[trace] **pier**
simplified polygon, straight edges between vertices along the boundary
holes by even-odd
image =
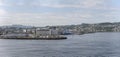
[[[21,40],[19,39],[23,40],[27,39],[25,40],[59,40],[66,39],[68,38],[63,36],[57,35],[51,35],[41,36],[37,36],[31,35],[33,36],[29,35],[20,35],[16,34],[12,35],[14,34],[10,35],[9,34],[5,35],[1,35],[0,38],[1,39],[17,39]]]

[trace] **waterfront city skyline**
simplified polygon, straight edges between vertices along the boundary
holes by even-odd
[[[120,3],[119,5],[120,0],[0,0],[0,26],[14,24],[19,24],[26,25],[39,26],[56,25],[64,25],[75,24],[88,23],[92,23],[109,22],[119,22],[120,20]]]

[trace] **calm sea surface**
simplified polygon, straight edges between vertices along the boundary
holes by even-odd
[[[0,39],[0,57],[120,57],[120,33],[91,33],[93,34],[77,35],[72,35],[66,36],[69,38],[65,40],[8,40]]]

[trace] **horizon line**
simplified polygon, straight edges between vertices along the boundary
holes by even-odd
[[[88,24],[93,24],[106,23],[120,23],[120,22],[99,22],[97,23],[86,23],[74,24],[68,24],[62,25],[64,24],[60,25],[51,25],[39,26],[32,25],[24,24],[12,24],[4,25],[0,25],[0,27],[3,26],[9,26],[17,25],[21,26],[19,25],[23,26],[27,26],[36,27],[40,27],[53,26],[64,26],[71,25],[75,25]]]

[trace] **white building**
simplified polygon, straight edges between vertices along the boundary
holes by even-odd
[[[58,31],[53,29],[41,28],[37,28],[36,30],[36,34],[37,36],[41,36],[52,35],[58,35]]]
[[[50,35],[58,35],[58,33],[59,35],[58,30],[50,29]]]
[[[50,34],[50,30],[48,29],[40,29],[38,30],[37,28],[36,33],[36,35],[39,36],[43,35],[41,36],[45,35],[49,35]]]

